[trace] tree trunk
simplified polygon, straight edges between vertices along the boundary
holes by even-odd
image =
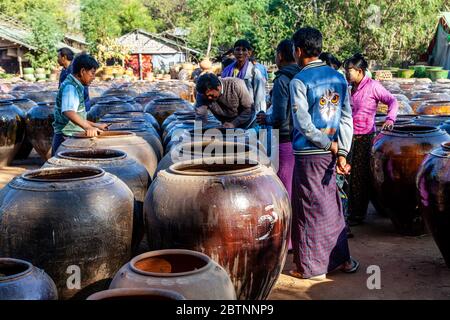
[[[212,39],[214,34],[214,30],[213,30],[212,26],[209,26],[208,40],[208,44],[207,48],[206,57],[209,57],[210,55],[210,53],[212,45]]]

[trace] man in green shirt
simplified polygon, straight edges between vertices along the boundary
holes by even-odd
[[[84,86],[87,86],[94,80],[96,71],[99,66],[96,60],[92,57],[86,54],[81,54],[74,59],[73,64],[73,74],[69,74],[60,87],[56,100],[56,104],[54,112],[54,120],[53,124],[54,130],[54,134],[52,146],[52,155],[54,155],[62,142],[68,137],[70,137],[77,133],[84,132],[89,137],[94,137],[100,134],[103,130],[107,129],[108,124],[98,124],[91,122],[86,119],[86,109],[84,95]]]

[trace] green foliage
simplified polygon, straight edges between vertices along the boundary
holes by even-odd
[[[63,38],[63,34],[54,16],[46,11],[37,9],[29,13],[31,14],[27,18],[32,29],[32,33],[29,41],[36,49],[35,51],[28,53],[26,58],[30,61],[31,66],[34,68],[40,67],[50,69],[56,66],[57,54],[57,45]]]

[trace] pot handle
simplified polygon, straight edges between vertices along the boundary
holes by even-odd
[[[279,219],[278,215],[274,210],[274,205],[269,205],[265,207],[265,211],[267,212],[271,212],[262,216],[258,218],[257,228],[262,226],[267,222],[269,222],[266,233],[261,236],[256,238],[258,241],[267,239],[272,231],[275,224],[278,220]]]

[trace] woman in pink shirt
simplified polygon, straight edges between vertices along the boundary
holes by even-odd
[[[383,130],[392,130],[398,111],[398,104],[396,98],[377,81],[365,75],[368,68],[368,63],[361,54],[356,54],[344,62],[347,80],[351,86],[351,102],[354,131],[352,146],[349,158],[352,167],[349,184],[349,221],[350,225],[357,225],[362,223],[366,215],[371,194],[370,154],[373,140],[376,131],[375,124],[375,119],[378,103],[381,102],[388,106],[388,113],[385,122],[382,127]]]

